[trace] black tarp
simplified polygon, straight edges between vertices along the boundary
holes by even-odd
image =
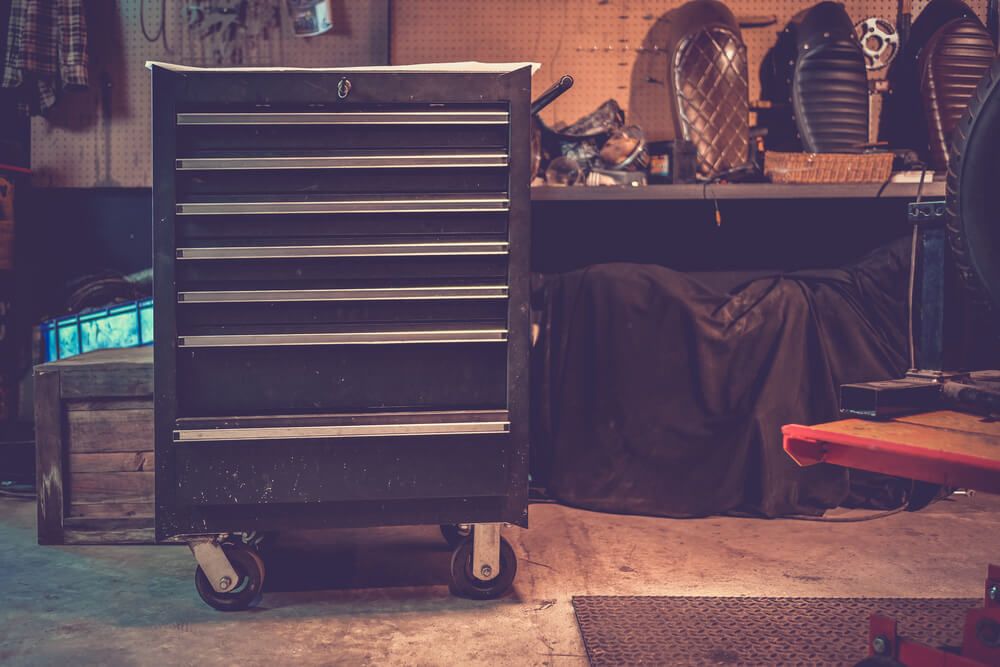
[[[799,468],[782,450],[781,426],[791,423],[810,424],[837,419],[839,384],[900,377],[907,369],[906,296],[910,255],[909,239],[901,239],[849,266],[834,270],[803,271],[754,279],[724,293],[689,275],[654,264],[605,264],[542,279],[536,293],[541,328],[534,352],[534,475],[544,483],[550,496],[568,504],[604,511],[685,517],[745,511],[768,516],[815,514],[851,499],[851,473],[834,465]]]

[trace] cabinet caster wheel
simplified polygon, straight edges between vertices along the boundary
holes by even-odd
[[[265,573],[263,561],[253,548],[243,543],[222,543],[222,548],[239,578],[237,582],[232,582],[228,591],[220,593],[214,589],[200,566],[195,570],[195,583],[198,594],[205,603],[219,611],[242,611],[255,606],[262,600],[262,589]]]
[[[448,545],[453,549],[457,548],[462,541],[469,537],[472,533],[472,528],[471,524],[441,524],[440,529],[441,533]]]
[[[479,600],[495,599],[505,594],[511,587],[517,571],[517,559],[512,547],[505,539],[500,538],[500,572],[493,578],[485,581],[478,578],[473,574],[473,539],[469,537],[461,541],[454,551],[451,561],[451,574],[450,591],[456,596]]]

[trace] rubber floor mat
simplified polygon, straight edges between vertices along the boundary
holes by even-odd
[[[572,598],[576,616],[591,665],[597,667],[608,665],[801,665],[806,666],[853,665],[867,656],[868,618],[873,613],[883,613],[897,620],[900,634],[936,646],[960,646],[965,614],[969,608],[982,605],[979,599],[810,598],[614,596],[583,596]]]

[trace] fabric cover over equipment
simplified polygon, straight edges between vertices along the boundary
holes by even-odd
[[[607,264],[546,278],[539,292],[540,334],[533,358],[533,464],[535,479],[545,481],[550,495],[563,502],[595,510],[683,517],[740,511],[771,516],[816,512],[850,502],[862,476],[833,466],[798,467],[782,450],[781,426],[790,423],[815,423],[838,419],[838,387],[844,383],[896,378],[907,371],[906,300],[910,245],[904,238],[843,269],[803,271],[752,280],[726,294],[715,290],[690,276],[657,265]]]

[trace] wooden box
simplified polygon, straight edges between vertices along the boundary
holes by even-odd
[[[98,351],[35,367],[36,470],[38,497],[38,543],[43,544],[153,543],[154,494],[153,381],[152,351],[150,347]]]

